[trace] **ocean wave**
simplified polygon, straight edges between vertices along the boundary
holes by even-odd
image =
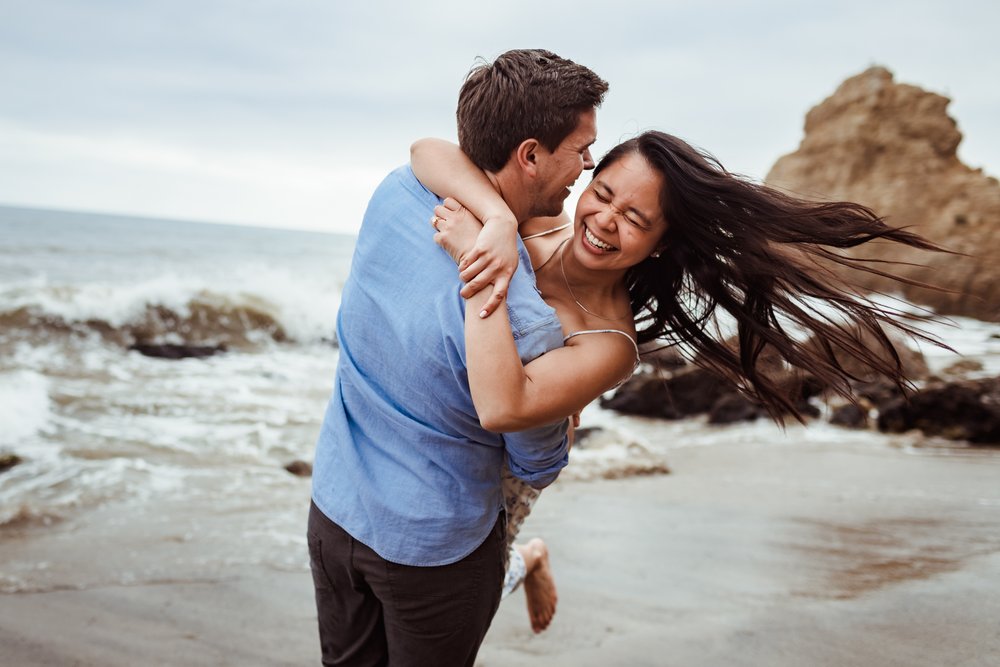
[[[51,416],[50,400],[48,392],[48,381],[40,374],[29,371],[0,373],[0,424],[3,424],[3,431],[0,435],[0,445],[10,446],[36,434],[46,426]]]
[[[177,344],[246,347],[269,341],[284,342],[321,342],[333,338],[337,294],[304,284],[297,285],[286,275],[271,275],[247,285],[234,284],[206,287],[195,280],[166,276],[133,284],[94,284],[70,285],[50,284],[42,278],[0,288],[0,334],[22,335],[33,338],[55,335],[96,334],[107,340],[125,345]]]
[[[83,509],[94,508],[113,501],[143,502],[155,494],[165,497],[182,493],[186,479],[171,466],[151,464],[140,459],[120,457],[96,461],[50,452],[31,457],[5,473],[0,480],[0,529],[53,524],[75,514]]]
[[[580,437],[571,454],[571,464],[564,469],[560,476],[560,481],[587,481],[597,479],[618,479],[638,476],[661,475],[670,473],[666,459],[662,453],[656,452],[634,438],[618,430],[601,427],[592,427],[580,432]]]

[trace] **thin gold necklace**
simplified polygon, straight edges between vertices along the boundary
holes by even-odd
[[[524,241],[544,236],[560,231],[569,227],[574,223],[570,222],[543,231],[525,236],[522,237],[522,241]]]
[[[624,316],[614,317],[607,317],[594,312],[585,307],[577,298],[568,280],[565,270],[563,258],[565,250],[566,243],[573,238],[563,240],[558,249],[560,267],[562,275],[566,287],[577,306],[585,312],[600,319],[608,321],[615,321],[623,319]]]

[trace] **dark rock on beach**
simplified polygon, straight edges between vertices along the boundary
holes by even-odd
[[[689,363],[680,352],[676,346],[665,346],[657,344],[655,343],[647,343],[640,346],[640,357],[643,362],[652,366],[653,368],[665,370],[675,370],[685,366]]]
[[[308,477],[312,475],[312,464],[308,462],[300,460],[295,460],[285,465],[283,469],[294,475],[302,477]]]
[[[860,429],[867,428],[868,424],[868,420],[867,411],[862,407],[856,404],[848,403],[834,408],[829,419],[830,423],[839,426]]]
[[[23,459],[15,454],[11,453],[0,453],[0,473],[4,472],[23,462]]]
[[[760,402],[738,391],[733,383],[715,372],[693,364],[678,368],[675,364],[684,360],[671,348],[663,348],[669,366],[655,367],[653,371],[636,374],[611,397],[601,399],[601,407],[628,414],[672,420],[707,414],[709,424],[728,424],[768,417],[768,412]],[[866,424],[865,414],[869,407],[881,408],[902,397],[903,393],[899,386],[834,344],[834,352],[841,367],[856,380],[851,383],[850,403],[861,403],[849,411],[845,406],[836,417],[838,424],[861,427]],[[819,379],[807,371],[790,367],[773,348],[766,347],[757,362],[758,371],[776,384],[802,418],[818,418],[822,413],[811,400],[834,392]],[[909,347],[902,336],[889,333],[905,376],[913,382],[928,378],[928,369],[923,354]],[[877,349],[877,342],[869,335],[862,338],[861,343],[869,349]],[[734,338],[725,343],[734,348],[738,344]],[[895,359],[887,358],[886,363],[895,364]]]
[[[904,394],[901,388],[894,383],[887,380],[878,380],[870,382],[858,383],[853,385],[854,395],[858,398],[866,401],[880,411],[886,407],[899,399],[904,398]]]
[[[739,393],[732,393],[720,397],[710,409],[708,419],[708,424],[725,424],[755,420],[762,414],[761,405],[749,398]]]
[[[212,356],[226,351],[226,347],[222,345],[207,346],[178,344],[136,344],[129,346],[130,350],[136,351],[145,356],[166,359],[201,358]]]
[[[952,379],[963,378],[971,373],[975,373],[983,370],[984,366],[979,360],[965,358],[955,362],[942,370],[941,374],[946,377]]]
[[[689,366],[671,373],[655,372],[638,374],[617,390],[613,396],[599,401],[602,407],[627,414],[674,420],[708,413],[710,424],[723,424],[751,420],[767,415],[766,409],[757,401],[739,392],[732,383],[715,372],[696,366]],[[805,417],[819,417],[819,410],[808,402],[810,398],[819,394],[823,388],[810,377],[798,372],[771,368],[771,361],[765,360],[766,372],[784,389],[793,405]]]
[[[982,380],[961,381],[936,384],[917,391],[908,399],[899,397],[879,412],[878,429],[888,432],[902,432],[913,429],[921,429],[926,435],[939,436],[956,440],[966,440],[974,444],[1000,444],[1000,378],[991,378]]]
[[[721,396],[732,391],[728,383],[710,371],[697,367],[688,367],[666,377],[656,373],[636,375],[627,382],[609,399],[601,398],[601,406],[627,414],[661,418],[673,420],[708,412]]]

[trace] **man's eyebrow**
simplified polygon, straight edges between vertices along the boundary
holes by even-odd
[[[646,226],[652,227],[652,223],[648,217],[640,210],[633,206],[631,206],[623,212],[631,212],[638,216]],[[606,193],[609,198],[613,198],[614,192],[612,188],[604,181],[599,178],[595,178],[595,188],[598,187],[602,188]]]

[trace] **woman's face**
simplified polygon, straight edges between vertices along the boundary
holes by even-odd
[[[638,153],[628,153],[602,170],[592,181],[581,196],[576,209],[573,251],[577,258],[589,268],[605,270],[627,269],[641,262],[657,249],[667,228],[667,224],[660,206],[660,194],[664,185],[662,176]]]

